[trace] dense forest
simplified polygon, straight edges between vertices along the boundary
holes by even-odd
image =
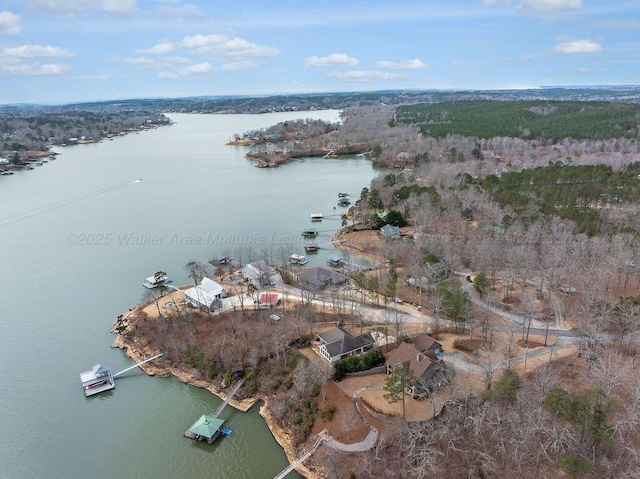
[[[419,125],[424,135],[441,138],[447,135],[460,135],[485,139],[497,137],[512,137],[552,142],[565,138],[581,138],[595,140],[614,138],[638,138],[640,119],[640,104],[600,102],[520,101],[507,102],[495,101],[457,101],[425,105],[401,106],[397,108],[394,122]]]

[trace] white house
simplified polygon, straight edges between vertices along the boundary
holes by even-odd
[[[211,311],[220,309],[222,305],[220,299],[227,297],[227,292],[220,284],[206,277],[202,280],[200,285],[190,288],[184,291],[186,303],[193,305],[192,306]]]

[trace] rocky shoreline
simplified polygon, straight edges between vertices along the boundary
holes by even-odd
[[[293,463],[300,455],[296,450],[290,437],[268,410],[269,398],[261,397],[253,397],[242,400],[231,399],[228,404],[232,407],[242,412],[246,412],[258,402],[262,402],[259,413],[265,421],[274,438],[283,449],[289,462]],[[224,401],[227,396],[225,391],[221,390],[210,380],[196,378],[192,368],[179,366],[170,368],[160,367],[155,362],[149,362],[139,366],[142,371],[151,376],[167,377],[172,376],[181,382],[189,385],[205,389]],[[136,313],[145,305],[137,305],[124,315],[122,322],[113,324],[111,329],[112,333],[117,335],[111,347],[122,349],[131,360],[137,363],[147,358],[159,353],[159,351],[133,343],[129,343],[125,340],[124,335],[119,333],[116,328],[123,323],[127,324],[134,318]],[[295,469],[298,473],[308,479],[325,479],[302,464]]]

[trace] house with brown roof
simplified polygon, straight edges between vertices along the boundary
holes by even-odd
[[[387,372],[389,373],[397,367],[403,365],[408,367],[412,372],[415,379],[415,383],[407,392],[416,398],[425,397],[434,390],[441,385],[444,372],[444,365],[440,362],[436,353],[433,349],[428,349],[423,352],[414,345],[403,342],[387,357]]]
[[[420,333],[413,341],[414,347],[424,354],[428,351],[432,351],[437,354],[442,351],[442,345],[430,336],[424,333]]]
[[[375,346],[375,341],[370,333],[365,333],[358,336],[353,336],[347,331],[339,327],[337,327],[316,335],[318,336],[312,347],[317,354],[331,363],[333,363],[347,357],[361,354],[371,349]]]

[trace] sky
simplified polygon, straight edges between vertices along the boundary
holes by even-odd
[[[355,1],[346,0],[244,1],[218,0],[0,0],[0,104],[27,103],[63,103],[141,98],[172,98],[192,96],[256,95],[413,89],[525,89],[543,86],[612,85],[640,85],[640,0],[381,0]]]

